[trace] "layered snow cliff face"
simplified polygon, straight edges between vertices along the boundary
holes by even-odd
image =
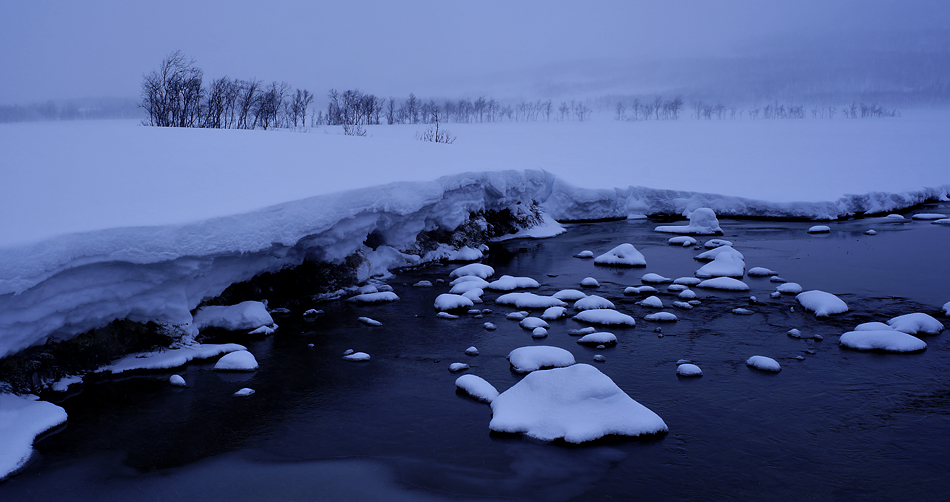
[[[899,192],[843,196],[831,202],[770,202],[739,197],[628,185],[623,188],[581,188],[564,179],[577,180],[579,171],[613,172],[610,183],[639,182],[641,169],[631,169],[631,160],[602,143],[595,131],[549,125],[529,137],[519,137],[513,128],[469,130],[505,133],[491,145],[434,145],[391,138],[355,138],[281,132],[205,131],[105,128],[103,134],[52,135],[55,148],[41,141],[51,130],[0,126],[0,148],[10,182],[4,183],[0,234],[0,357],[53,337],[66,338],[117,319],[156,321],[193,333],[191,312],[203,298],[219,295],[230,284],[311,259],[338,262],[357,251],[365,256],[362,278],[396,267],[418,263],[421,258],[403,253],[423,230],[453,230],[473,211],[522,207],[536,201],[548,216],[561,220],[616,218],[653,213],[684,214],[706,206],[720,216],[739,215],[831,219],[862,212],[883,212],[948,197],[950,184]],[[268,175],[266,161],[272,153],[274,163],[308,163],[311,154],[321,156],[310,162],[324,173],[287,193],[288,200],[307,190],[318,195],[250,211],[258,202],[235,203],[217,191],[206,203],[194,205],[191,195],[181,202],[200,220],[186,223],[188,215],[171,197],[177,184],[190,194],[196,184],[207,184],[232,175],[255,181],[267,195],[261,201],[278,200],[282,192],[264,188],[272,176],[292,176],[283,166]],[[71,233],[52,223],[41,229],[44,219],[30,212],[44,210],[47,215],[70,212],[80,180],[87,175],[114,183],[76,213],[90,215],[76,228],[89,230]],[[594,134],[588,143],[554,159],[541,153],[538,146],[552,143],[545,135],[570,133],[570,137]],[[162,187],[156,201],[120,214],[138,189],[145,195],[152,183]],[[64,202],[53,208],[27,206],[23,193],[42,193],[48,206],[62,193]],[[709,177],[708,167],[683,165],[676,178]],[[62,180],[45,163],[66,162]],[[147,175],[125,164],[139,159],[147,166]],[[420,178],[475,167],[485,171]],[[221,216],[215,204],[227,202],[224,211],[238,207],[231,216]],[[373,251],[363,244],[371,233],[380,245]],[[112,212],[98,219],[90,208],[102,206]],[[628,124],[618,124],[611,134],[627,134]],[[225,155],[223,167],[216,156],[218,151],[245,153]],[[103,151],[113,141],[120,152]],[[385,183],[403,175],[412,181]],[[130,222],[149,226],[116,226]],[[493,170],[518,165],[519,170]],[[106,199],[111,190],[116,193],[116,200]],[[543,166],[548,171],[524,169]],[[294,185],[282,178],[280,186]],[[605,164],[590,166],[591,159]]]

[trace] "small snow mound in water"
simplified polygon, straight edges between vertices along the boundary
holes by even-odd
[[[587,294],[577,290],[571,289],[565,289],[558,292],[551,296],[560,300],[568,302],[571,301],[575,301],[586,297]]]
[[[787,333],[787,337],[798,339],[806,339],[823,340],[822,336],[818,334],[808,335],[803,334],[797,329],[790,329]]]
[[[948,218],[948,216],[943,214],[935,213],[917,213],[912,216],[912,219],[917,220],[922,220],[926,221],[939,220]]]
[[[798,294],[802,292],[803,288],[797,283],[792,282],[788,282],[780,285],[776,287],[776,292],[784,294]]]
[[[464,281],[453,281],[452,287],[449,291],[450,294],[456,294],[460,295],[473,290],[486,288],[490,284],[486,281],[480,278],[472,276],[466,276]]]
[[[731,311],[733,314],[742,315],[753,315],[754,313],[753,311],[745,308],[736,308]]]
[[[594,259],[594,263],[598,265],[613,266],[635,267],[640,266],[646,266],[646,261],[642,254],[631,244],[624,243],[601,255]]]
[[[754,267],[749,269],[748,274],[751,277],[766,277],[770,276],[777,275],[777,272],[776,272],[764,267]]]
[[[783,283],[787,282],[785,279],[778,276],[773,276],[769,278],[770,282],[777,283]]]
[[[368,361],[371,359],[370,355],[364,352],[352,352],[343,356],[344,360],[356,362],[363,362]]]
[[[703,375],[702,371],[697,365],[689,363],[682,363],[677,366],[677,375],[687,377],[699,377]]]
[[[686,300],[691,300],[695,299],[698,295],[693,291],[688,289],[683,291],[682,291],[677,295],[679,299]]]
[[[599,282],[595,278],[591,277],[585,277],[580,283],[581,287],[591,288],[595,288],[600,286]]]
[[[872,236],[877,234],[876,230],[872,229],[869,229],[864,232],[865,235],[872,235]]]
[[[823,225],[817,225],[810,227],[807,231],[807,233],[829,233],[831,229],[830,228],[829,226]]]
[[[200,308],[195,315],[193,324],[199,331],[207,327],[215,327],[231,331],[252,330],[260,327],[273,325],[274,321],[262,302],[254,301],[246,301],[232,306],[208,306]]]
[[[516,312],[512,312],[506,315],[506,319],[520,321],[529,316],[529,312],[525,311],[520,311]]]
[[[723,245],[711,249],[700,254],[694,257],[695,260],[702,261],[712,261],[716,259],[716,257],[723,253],[729,253],[742,260],[744,260],[744,255],[730,245]]]
[[[894,329],[890,325],[880,322],[868,322],[857,325],[854,329],[854,331],[869,331],[890,330]]]
[[[646,293],[656,293],[657,289],[652,286],[641,286],[639,287],[628,287],[623,290],[624,295],[630,295]]]
[[[248,397],[254,394],[255,394],[255,390],[250,388],[242,388],[234,393],[233,396],[236,397]]]
[[[554,306],[556,307],[551,307],[545,310],[542,315],[541,318],[545,320],[556,320],[566,316],[567,315],[567,311],[566,307],[558,306]]]
[[[489,289],[501,291],[511,291],[515,289],[537,288],[540,287],[539,283],[534,279],[527,277],[515,277],[507,275],[503,275],[502,277],[488,284]]]
[[[749,286],[737,279],[729,277],[716,277],[718,278],[708,279],[703,281],[698,284],[697,287],[711,289],[734,291],[749,291]]]
[[[478,349],[474,346],[470,346],[463,352],[467,355],[472,356],[477,356],[480,354],[479,353]]]
[[[556,298],[548,296],[537,295],[533,293],[523,292],[517,292],[513,293],[509,293],[499,296],[495,301],[496,304],[513,306],[519,308],[540,309],[554,307],[565,307],[566,303]]]
[[[663,308],[663,304],[660,298],[656,296],[650,296],[640,301],[636,304],[646,307],[653,308]]]
[[[645,320],[655,322],[675,322],[679,319],[674,314],[667,312],[659,312],[657,313],[649,314],[645,316]]]
[[[714,259],[696,271],[695,275],[699,278],[728,277],[741,278],[744,274],[745,263],[740,253],[733,250],[716,254]],[[716,249],[727,249],[731,250],[733,248],[724,246]]]
[[[358,290],[357,290],[359,294],[370,294],[379,292],[379,290],[376,286],[371,284],[367,284],[358,288]]]
[[[591,295],[576,301],[573,306],[574,309],[580,311],[598,309],[612,309],[616,307],[612,302],[602,297],[595,295]]]
[[[308,317],[320,315],[324,313],[323,310],[311,309],[307,309],[303,314],[304,317]]]
[[[889,214],[884,218],[894,220],[902,220],[906,219],[902,215],[898,214]]]
[[[694,211],[689,215],[690,223],[684,226],[680,225],[674,226],[658,226],[654,230],[658,232],[683,234],[704,235],[712,235],[723,234],[713,209],[701,208]]]
[[[465,374],[456,379],[455,384],[457,388],[474,399],[487,403],[491,403],[499,394],[495,387],[482,378],[472,374]]]
[[[517,348],[511,351],[508,356],[509,363],[516,372],[521,373],[529,373],[544,368],[564,367],[575,364],[574,356],[567,350],[558,347],[538,345],[540,346],[529,346]]]
[[[574,320],[593,324],[610,325],[624,325],[635,326],[635,320],[630,316],[612,309],[594,309],[580,312],[573,317]]]
[[[468,246],[463,246],[463,247],[455,251],[450,252],[447,258],[448,262],[471,262],[479,260],[484,257],[480,250],[472,248]]]
[[[593,258],[594,256],[593,252],[589,250],[584,250],[575,255],[575,257],[584,259]]]
[[[585,335],[596,332],[596,328],[592,327],[584,327],[586,328],[575,329],[569,330],[568,334],[572,336],[578,336]]]
[[[374,326],[378,327],[383,325],[382,322],[376,320],[368,317],[358,317],[358,321],[366,325],[370,326]]]
[[[432,287],[432,285],[431,281],[426,280],[422,280],[413,284],[413,287]]]
[[[646,273],[641,278],[641,282],[645,284],[658,284],[671,283],[672,279],[663,276],[659,274],[653,273]]]
[[[947,302],[947,303],[943,305],[942,310],[944,311],[944,315],[950,317],[950,302]]]
[[[911,335],[892,329],[885,330],[866,330],[849,332],[841,335],[839,339],[839,344],[852,349],[866,351],[880,351],[896,353],[913,352],[925,350],[927,346],[925,342]]]
[[[763,371],[776,372],[782,371],[779,363],[773,359],[768,357],[756,355],[749,358],[745,363],[749,366]]]
[[[496,325],[490,322],[486,322],[483,324],[483,328],[489,331],[492,331],[498,328]]]
[[[268,335],[273,334],[276,330],[278,326],[275,324],[271,326],[262,326],[249,332],[249,334],[256,335]]]
[[[495,270],[490,266],[478,263],[474,263],[457,268],[451,272],[450,271],[449,277],[455,279],[464,276],[475,276],[484,279],[493,275]]]
[[[948,226],[950,226],[950,218],[942,218],[944,219],[940,219],[932,221],[932,224]]]
[[[698,278],[692,277],[681,277],[674,280],[673,284],[677,285],[694,286],[698,284],[702,281]]]
[[[253,354],[245,350],[241,350],[226,354],[218,360],[213,369],[223,371],[253,371],[258,369],[258,364]]]
[[[441,311],[436,314],[437,319],[438,318],[445,319],[459,319],[458,315],[451,314],[447,312]]]
[[[693,307],[694,306],[689,303],[681,301],[675,301],[671,304],[675,307],[680,308],[685,310],[689,310],[693,308]]]
[[[595,332],[583,336],[577,340],[577,344],[602,345],[609,345],[616,344],[617,340],[616,336],[614,334],[607,332]]]
[[[464,363],[456,362],[451,364],[450,363],[449,370],[451,372],[457,372],[469,369],[469,365]]]
[[[889,326],[898,331],[913,335],[920,333],[924,333],[934,335],[938,334],[944,329],[944,325],[939,321],[927,314],[923,313],[912,313],[903,315],[890,319],[887,323]]]
[[[366,293],[357,295],[350,298],[347,301],[355,303],[378,303],[398,301],[399,297],[393,292],[377,292],[373,293]]]
[[[795,296],[798,301],[806,310],[813,311],[817,317],[825,317],[830,315],[843,313],[848,311],[848,305],[835,295],[819,290],[806,291]]]
[[[592,357],[595,362],[605,362],[606,360],[605,356],[599,354]]]
[[[186,382],[185,382],[184,378],[179,375],[175,374],[176,375],[171,375],[169,378],[169,383],[174,386],[182,387],[186,386]]]
[[[547,329],[543,327],[538,327],[532,330],[532,338],[543,338],[547,336]]]
[[[684,247],[691,247],[697,243],[696,239],[688,236],[676,236],[678,237],[673,237],[668,240],[668,245],[676,245]]]
[[[548,323],[542,319],[535,317],[527,317],[520,321],[520,326],[525,329],[532,330],[536,328],[541,327],[545,328],[549,327]]]
[[[666,289],[670,292],[678,292],[676,293],[689,289],[688,286],[681,284],[672,284]]]
[[[469,298],[455,294],[445,293],[440,295],[435,299],[434,306],[435,310],[446,311],[465,308],[467,309],[474,307],[474,302]]]
[[[733,242],[727,240],[721,239],[710,239],[704,243],[704,248],[710,249],[722,246],[732,246]]]
[[[609,435],[637,436],[668,431],[668,427],[658,415],[629,397],[607,376],[589,364],[577,364],[569,367],[533,372],[493,400],[490,429],[497,432],[520,433],[539,440],[549,441],[561,438],[570,443],[580,443],[597,439]]]

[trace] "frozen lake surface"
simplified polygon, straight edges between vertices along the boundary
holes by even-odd
[[[579,345],[567,331],[583,326],[569,317],[549,321],[548,337],[538,341],[505,314],[521,309],[493,304],[503,292],[485,292],[485,317],[438,318],[432,307],[437,295],[448,292],[451,264],[401,272],[388,281],[401,300],[368,306],[342,301],[315,304],[322,316],[273,315],[280,329],[267,338],[232,340],[247,346],[260,365],[255,373],[212,372],[214,361],[195,363],[172,371],[88,377],[80,393],[55,401],[70,414],[67,428],[35,443],[40,461],[0,485],[0,500],[266,499],[283,500],[382,499],[391,500],[446,500],[502,497],[521,500],[619,499],[668,500],[942,500],[950,487],[945,470],[950,458],[950,346],[946,333],[925,337],[927,351],[910,354],[864,353],[839,347],[838,337],[859,324],[922,311],[948,324],[940,309],[950,298],[950,229],[909,218],[905,220],[865,219],[831,223],[828,234],[807,234],[812,223],[720,220],[725,238],[744,256],[746,267],[767,267],[788,281],[837,295],[851,307],[847,313],[820,320],[800,307],[793,295],[770,298],[777,285],[766,277],[744,277],[749,293],[695,290],[701,303],[688,311],[670,307],[678,293],[658,284],[656,293],[625,296],[622,292],[650,271],[669,278],[691,276],[703,264],[693,259],[701,250],[667,245],[668,234],[652,232],[662,221],[638,220],[568,225],[568,233],[546,240],[523,240],[494,245],[485,261],[500,275],[532,277],[542,285],[533,293],[549,295],[563,289],[579,289],[582,278],[593,277],[601,284],[591,290],[637,320],[636,327],[609,327],[618,344],[602,349]],[[502,392],[524,377],[511,371],[506,356],[512,349],[528,345],[556,345],[573,353],[578,363],[594,364],[630,396],[662,417],[670,433],[642,440],[604,440],[578,447],[489,433],[490,407],[457,392],[449,363],[463,362]],[[647,260],[646,268],[605,268],[573,256],[585,249],[599,255],[626,241],[634,244]],[[679,319],[674,323],[648,322],[643,316],[657,311],[635,303],[653,294]],[[768,356],[781,364],[781,373],[760,372],[744,363],[752,355]],[[677,377],[677,361],[685,358],[702,368],[702,378]],[[371,361],[355,363],[340,358],[348,348],[371,354]],[[188,387],[169,386],[169,375],[182,374]],[[950,205],[924,207],[923,212],[950,213]],[[245,399],[231,396],[245,386],[257,391]],[[381,321],[383,326],[368,326],[358,321],[362,315]],[[794,338],[785,334],[794,327],[807,337]],[[470,345],[478,348],[477,357],[464,354]],[[753,311],[749,316],[731,312],[740,307]],[[411,287],[424,279],[434,287]]]

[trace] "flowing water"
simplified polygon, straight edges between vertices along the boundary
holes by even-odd
[[[503,315],[515,309],[492,304],[498,293],[485,293],[487,316],[437,319],[431,303],[449,286],[411,287],[417,281],[446,279],[452,266],[433,266],[398,273],[389,282],[402,300],[384,305],[362,306],[339,301],[313,305],[326,313],[308,322],[297,313],[276,318],[281,329],[263,340],[244,341],[261,366],[248,375],[214,372],[210,361],[171,371],[86,379],[81,392],[59,400],[70,416],[66,428],[37,442],[37,459],[28,469],[0,485],[0,500],[427,500],[508,498],[522,500],[618,499],[625,500],[943,500],[950,488],[946,468],[950,459],[950,333],[924,337],[928,350],[913,354],[862,353],[839,347],[837,337],[859,323],[923,311],[948,324],[939,308],[950,299],[950,228],[919,222],[875,218],[831,223],[831,234],[807,235],[808,222],[721,221],[725,236],[744,254],[747,267],[765,266],[806,288],[833,292],[849,304],[850,312],[820,320],[801,309],[793,297],[769,298],[776,285],[767,278],[745,278],[751,293],[698,291],[702,304],[688,311],[669,307],[675,296],[660,285],[660,298],[680,321],[660,324],[642,320],[651,311],[621,293],[650,271],[672,278],[691,275],[701,264],[693,259],[699,250],[666,245],[669,235],[653,233],[656,221],[640,220],[570,225],[568,233],[551,239],[494,245],[487,261],[500,274],[535,277],[541,284],[539,295],[575,287],[588,275],[601,282],[595,291],[637,319],[637,327],[608,329],[619,338],[617,346],[601,350],[580,346],[566,331],[581,326],[570,318],[552,322],[548,337],[538,341]],[[541,344],[564,347],[580,362],[595,364],[633,398],[663,417],[670,433],[646,439],[601,441],[580,446],[489,433],[490,407],[457,393],[448,364],[459,361],[503,391],[522,378],[511,371],[505,356],[516,347]],[[647,268],[602,268],[572,255],[587,248],[598,254],[626,241],[632,243],[646,256]],[[745,366],[745,359],[755,354],[773,357],[783,366],[779,374],[764,373]],[[702,378],[678,378],[675,361],[686,358],[703,368]],[[347,348],[371,353],[371,362],[353,363],[340,359]],[[802,340],[785,336],[791,327],[824,340]],[[166,383],[170,374],[180,373],[189,385],[179,389]],[[242,386],[257,390],[249,399],[230,396]],[[382,328],[359,324],[359,315],[381,320]],[[930,206],[923,211],[950,213],[947,204]],[[462,354],[472,344],[481,352],[476,358]],[[753,310],[752,316],[731,313],[736,306]],[[486,320],[498,325],[496,332],[483,329]],[[594,354],[604,354],[606,363],[593,363]]]

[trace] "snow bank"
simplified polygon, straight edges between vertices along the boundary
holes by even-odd
[[[567,350],[558,347],[540,346],[529,346],[517,348],[511,351],[508,356],[509,362],[514,371],[521,373],[529,373],[543,368],[562,367],[573,365],[575,363],[574,356]]]
[[[706,208],[700,208],[691,212],[688,216],[690,221],[688,225],[682,226],[657,226],[654,230],[658,232],[695,235],[722,235],[722,231],[715,213],[712,209]]]
[[[806,310],[813,311],[817,317],[825,317],[830,315],[843,313],[848,311],[848,305],[835,295],[819,290],[814,290],[800,293],[795,297]]]
[[[911,335],[892,329],[886,330],[868,330],[854,331],[842,334],[838,340],[841,345],[857,350],[893,352],[900,353],[921,351],[927,349],[927,343]]]
[[[599,256],[594,259],[594,264],[609,266],[622,266],[629,267],[646,266],[646,262],[643,256],[632,244],[624,243]]]
[[[41,434],[66,422],[67,415],[64,409],[51,403],[17,396],[12,394],[0,394],[0,436],[3,440],[3,445],[0,449],[0,482],[24,466],[31,456],[33,451],[32,446],[34,439]]]
[[[196,312],[193,323],[196,329],[200,330],[209,327],[221,328],[232,331],[245,330],[252,330],[264,326],[274,325],[274,322],[263,303],[256,301],[246,301],[236,305],[228,306],[209,306],[203,307]]]
[[[179,348],[165,349],[161,351],[129,354],[110,364],[97,369],[96,372],[103,372],[115,374],[136,370],[155,370],[176,368],[184,365],[193,360],[206,359],[233,352],[247,350],[243,345],[230,343],[228,344],[198,344],[183,346]]]
[[[568,367],[533,372],[491,401],[492,417],[489,426],[492,431],[523,434],[537,439],[548,441],[561,438],[570,443],[580,443],[597,439],[607,435],[637,436],[668,431],[668,427],[658,415],[628,396],[608,377],[592,366],[585,364],[578,364]]]
[[[456,379],[455,383],[456,387],[464,392],[468,395],[480,401],[487,403],[491,403],[499,394],[495,387],[482,378],[472,374],[465,374]]]

